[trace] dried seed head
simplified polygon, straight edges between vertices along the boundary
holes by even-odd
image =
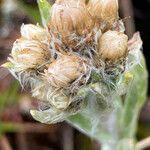
[[[105,28],[110,29],[113,25],[114,22],[117,21],[118,17],[118,0],[89,0],[89,2],[87,6],[90,13],[92,17],[99,21],[101,26],[101,28]]]
[[[21,33],[22,37],[28,40],[38,40],[38,41],[46,43],[50,41],[50,36],[46,30],[46,29],[43,28],[37,25],[37,26],[30,24],[24,25],[24,23],[21,27]]]
[[[12,57],[8,59],[14,64],[15,68],[16,66],[16,71],[25,71],[27,69],[36,69],[38,67],[42,66],[46,61],[50,60],[50,55],[48,50],[48,46],[45,44],[38,42],[40,41],[32,40],[27,40],[23,38],[19,38],[21,39],[16,40],[13,46],[11,55]]]
[[[49,24],[49,26],[52,31],[56,33],[60,33],[61,36],[65,37],[70,36],[71,33],[74,33],[82,35],[83,34],[92,28],[93,23],[90,15],[89,12],[88,12],[84,2],[81,0],[59,0],[53,5],[51,15],[51,20]]]
[[[70,85],[70,83],[76,80],[86,73],[87,69],[86,63],[79,57],[74,55],[66,55],[62,56],[52,63],[50,65],[48,69],[45,74],[48,81],[52,86],[57,87],[64,87],[64,88],[69,85]]]
[[[127,53],[127,48],[128,46],[127,41],[128,43],[128,39],[127,35],[124,34],[116,31],[108,31],[106,32],[102,35],[102,36],[99,41],[99,53],[102,59],[114,60],[118,59],[122,57],[125,57]]]

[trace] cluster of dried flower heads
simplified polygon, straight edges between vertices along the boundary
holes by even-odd
[[[47,106],[43,109],[30,111],[35,119],[45,123],[54,123],[62,120],[66,117],[79,111],[88,92],[85,95],[86,88],[95,93],[99,100],[103,97],[111,97],[109,89],[106,85],[109,82],[113,87],[113,84],[124,71],[128,69],[127,62],[129,54],[132,50],[128,43],[128,38],[124,31],[125,31],[123,23],[118,14],[118,0],[91,0],[87,1],[83,0],[57,0],[50,11],[51,16],[47,28],[43,28],[38,25],[26,24],[28,25],[22,25],[21,30],[21,37],[15,41],[9,58],[8,59],[12,66],[10,69],[11,73],[18,79],[23,86],[30,86],[32,95],[36,98],[43,102]]]

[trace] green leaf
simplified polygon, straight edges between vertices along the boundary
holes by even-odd
[[[38,4],[41,16],[42,23],[44,27],[46,27],[50,19],[50,14],[51,6],[47,0],[38,0]]]
[[[136,132],[137,126],[137,122],[139,115],[141,109],[144,104],[146,99],[147,89],[147,83],[148,85],[147,78],[148,76],[146,67],[145,62],[143,57],[142,56],[141,65],[143,66],[137,65],[135,66],[131,72],[133,75],[133,80],[130,84],[127,94],[124,100],[125,100],[124,106],[122,111],[122,115],[120,115],[121,119],[120,117],[121,123],[120,121],[121,134],[122,138],[134,138],[134,136]]]
[[[37,23],[41,23],[40,14],[39,10],[37,6],[33,6],[25,3],[25,2],[21,0],[18,0],[16,1],[21,11],[22,9],[30,18],[31,19],[36,23],[39,22]]]
[[[11,62],[7,62],[3,64],[0,66],[8,69],[10,69],[14,66],[13,65]]]

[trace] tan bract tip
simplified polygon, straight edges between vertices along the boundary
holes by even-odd
[[[50,28],[53,32],[58,33],[62,36],[65,37],[70,36],[71,32],[72,33],[80,34],[80,35],[89,30],[92,28],[93,22],[89,13],[87,10],[87,9],[84,2],[80,0],[81,1],[71,0],[59,0],[53,5],[51,13],[51,20],[49,24]]]
[[[13,65],[11,62],[7,62],[3,64],[0,66],[0,67],[4,67],[5,68],[10,69],[14,66]]]
[[[110,29],[113,25],[113,24],[118,18],[118,0],[89,0],[89,2],[87,6],[88,10],[92,17],[98,20],[102,28]]]
[[[124,34],[116,31],[107,31],[107,32],[103,34],[99,41],[99,54],[102,59],[114,60],[118,59],[122,57],[126,57],[127,52],[127,48],[128,44],[127,45],[128,39],[127,35]]]
[[[21,33],[22,37],[28,40],[38,40],[38,41],[46,43],[50,41],[50,37],[47,31],[45,31],[47,30],[37,25],[27,24],[25,25],[24,23],[21,27]]]

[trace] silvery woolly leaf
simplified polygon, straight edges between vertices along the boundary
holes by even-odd
[[[33,118],[38,121],[42,123],[49,124],[51,124],[63,121],[65,116],[67,115],[63,112],[59,111],[55,109],[49,108],[51,109],[43,110],[44,111],[40,110],[31,110],[30,112]]]

